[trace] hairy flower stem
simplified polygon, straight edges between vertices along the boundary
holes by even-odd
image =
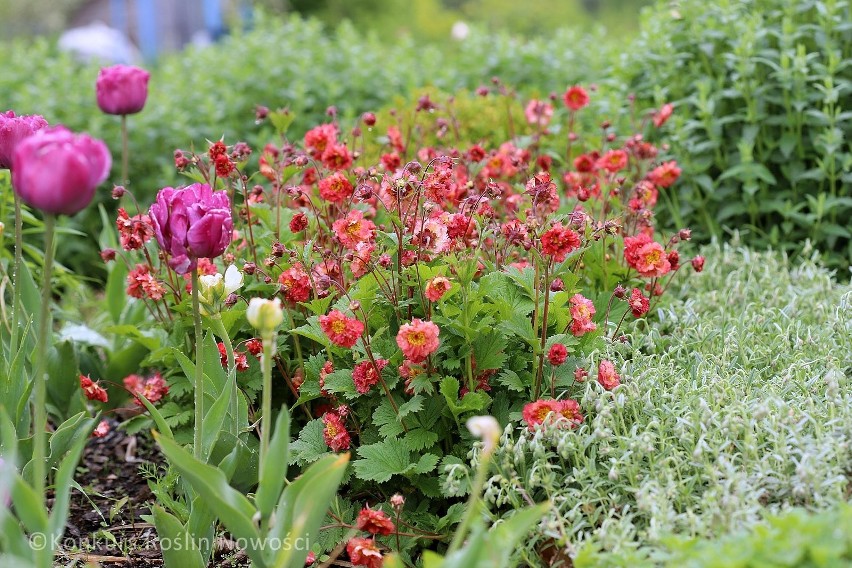
[[[269,447],[272,423],[271,419],[272,397],[272,363],[275,340],[275,333],[271,332],[263,335],[262,339],[263,349],[262,362],[262,398],[261,435],[259,465],[260,471],[264,471],[264,466]]]
[[[228,333],[224,326],[220,315],[217,313],[210,318],[212,331],[221,338],[226,351],[228,379],[231,389],[231,399],[230,408],[233,418],[233,433],[236,437],[240,432],[239,412],[239,389],[237,381],[237,374],[234,349]]]
[[[294,347],[298,362],[299,362],[299,368],[302,369],[305,367],[303,357],[299,336],[296,334],[291,334],[293,338],[294,342]],[[290,309],[284,309],[287,316],[289,325],[291,330],[296,328],[294,319]]]
[[[19,280],[22,268],[23,258],[22,254],[23,248],[23,239],[22,232],[23,228],[21,203],[18,194],[13,192],[14,198],[15,222],[15,242],[14,265],[12,278],[13,288],[12,323],[10,349],[11,357],[15,357],[18,349],[18,338],[20,331],[19,326],[21,303],[21,292],[22,286],[19,285]]]
[[[536,376],[534,399],[538,398],[540,393],[543,379],[543,374],[545,353],[545,349],[547,337],[549,313],[550,291],[549,289],[550,285],[549,278],[550,274],[549,269],[549,262],[545,266],[543,282],[544,298],[544,304],[542,314],[542,327],[540,341],[540,349],[538,365]]]
[[[199,301],[199,286],[198,271],[196,267],[192,272],[192,300],[195,334],[196,353],[194,395],[195,415],[195,424],[193,444],[193,456],[200,460],[202,456],[203,422],[203,345],[202,328]]]
[[[121,184],[125,185],[129,183],[129,147],[128,138],[127,115],[122,115],[121,118],[122,144],[122,163]]]
[[[47,437],[47,382],[46,363],[48,355],[49,339],[51,324],[51,313],[50,308],[52,292],[51,281],[54,253],[55,216],[51,214],[45,214],[44,221],[44,240],[45,244],[41,303],[38,328],[36,369],[33,375],[34,379],[33,459],[33,476],[32,483],[35,494],[45,500],[45,490],[47,483],[46,459]]]
[[[473,484],[471,487],[470,497],[465,508],[466,512],[461,522],[456,530],[454,537],[447,551],[445,557],[449,558],[451,554],[460,548],[464,541],[470,526],[474,519],[479,513],[481,501],[481,496],[480,494],[485,483],[491,460],[491,453],[482,451],[481,457]]]

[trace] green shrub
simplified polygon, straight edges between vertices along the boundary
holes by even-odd
[[[827,508],[847,498],[852,455],[848,442],[852,420],[852,286],[833,284],[830,273],[809,261],[791,267],[780,255],[727,247],[707,251],[708,265],[704,274],[689,279],[682,291],[687,298],[659,311],[660,322],[634,339],[636,345],[613,345],[628,380],[616,390],[605,394],[592,383],[579,403],[597,410],[595,418],[574,432],[507,431],[494,461],[499,466],[485,493],[495,515],[526,502],[549,500],[556,506],[539,537],[527,543],[526,560],[532,563],[548,545],[570,553],[577,549],[604,550],[629,558],[659,558],[668,535],[712,537],[754,525],[767,516],[792,506]],[[466,469],[459,465],[448,472],[447,483],[452,484]],[[636,565],[611,561],[591,565]]]
[[[724,226],[749,229],[748,243],[798,251],[807,238],[827,254],[830,265],[848,266],[852,252],[848,219],[852,209],[852,114],[852,8],[847,0],[761,0],[712,2],[685,0],[674,9],[665,1],[644,15],[641,34],[622,57],[614,77],[637,95],[640,109],[665,101],[675,103],[672,151],[683,158],[684,180],[680,185],[679,202],[671,213],[677,226],[690,225],[706,234],[722,235]]]

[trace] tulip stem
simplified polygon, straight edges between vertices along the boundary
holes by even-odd
[[[45,499],[45,488],[47,484],[47,475],[45,462],[47,441],[47,397],[46,386],[47,382],[46,363],[48,355],[48,340],[51,326],[50,307],[52,297],[51,276],[52,277],[55,218],[54,214],[44,214],[44,243],[45,241],[41,305],[40,310],[37,348],[36,371],[33,375],[35,383],[34,389],[33,450],[33,489],[40,499]]]
[[[126,186],[129,182],[128,175],[129,177],[129,147],[128,138],[127,119],[127,115],[122,115],[121,118],[122,142],[122,167],[121,184]]]
[[[195,423],[193,449],[194,457],[200,460],[202,456],[203,422],[203,342],[199,298],[199,281],[197,268],[193,268],[192,273],[192,291],[191,289],[195,334],[196,353],[195,370],[194,399],[195,413]]]
[[[261,441],[260,446],[259,470],[263,473],[270,442],[271,418],[272,380],[271,382],[273,353],[275,342],[275,334],[274,331],[270,333],[264,333],[262,339],[263,348],[262,365],[263,382],[262,389]]]
[[[481,492],[485,483],[490,464],[491,453],[484,451],[480,455],[480,459],[475,476],[468,501],[465,514],[455,533],[454,537],[448,549],[445,557],[449,557],[452,553],[459,549],[464,542],[470,526],[476,516],[480,514],[480,508]]]
[[[21,202],[17,193],[13,191],[14,199],[15,223],[15,244],[14,265],[12,278],[13,288],[12,323],[10,348],[11,358],[16,356],[18,349],[18,338],[20,331],[19,326],[21,303],[21,288],[19,280],[21,276],[23,258],[22,254],[23,248],[23,238],[22,233],[23,227]]]
[[[213,332],[221,338],[225,348],[228,367],[228,379],[232,391],[230,408],[233,415],[233,435],[238,436],[240,432],[239,411],[238,396],[239,398],[239,390],[237,382],[237,374],[235,360],[235,355],[232,342],[219,314],[217,313],[209,318]]]

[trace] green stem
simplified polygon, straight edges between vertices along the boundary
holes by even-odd
[[[212,331],[222,339],[226,351],[228,370],[228,380],[232,389],[230,407],[233,418],[233,433],[236,437],[240,433],[239,410],[239,406],[238,402],[239,394],[239,389],[237,381],[237,375],[234,349],[228,333],[224,326],[220,315],[217,313],[210,317]]]
[[[48,353],[49,336],[51,325],[51,315],[50,306],[52,297],[51,278],[54,255],[53,251],[54,243],[55,215],[46,214],[44,218],[44,233],[45,245],[42,290],[42,301],[40,310],[37,349],[36,371],[33,375],[35,383],[34,388],[33,457],[33,487],[35,492],[40,498],[45,499],[45,488],[47,484],[47,475],[45,462],[47,442],[47,394],[46,390],[47,378],[45,370]]]
[[[121,182],[124,186],[129,183],[128,174],[129,176],[129,146],[128,139],[127,116],[122,114],[121,118],[122,140],[122,167]]]
[[[299,369],[304,369],[305,365],[304,364],[302,351],[300,343],[299,336],[295,334],[291,334],[294,340],[294,345],[295,351],[299,364]],[[291,310],[285,309],[288,318],[288,322],[291,330],[296,328],[294,319]]]
[[[460,548],[464,541],[465,537],[474,518],[479,512],[479,508],[480,494],[484,485],[490,464],[490,453],[482,452],[481,458],[474,481],[466,508],[466,513],[458,527],[445,557],[449,558],[451,554]]]
[[[196,458],[200,460],[202,456],[203,422],[203,342],[199,298],[199,281],[197,268],[193,268],[192,273],[192,300],[195,334],[196,352],[194,393],[195,419],[193,453]]]
[[[264,464],[267,456],[269,445],[271,428],[272,378],[272,363],[275,340],[275,332],[270,332],[262,337],[263,348],[262,367],[263,380],[262,389],[261,443],[260,444],[260,454],[259,463],[260,471],[264,471]]]
[[[14,191],[14,198],[15,222],[15,242],[14,265],[12,280],[13,284],[12,329],[11,330],[10,357],[14,358],[18,350],[18,337],[20,332],[19,325],[21,302],[21,290],[22,286],[19,285],[19,280],[22,268],[23,258],[22,253],[23,249],[22,222],[22,211],[20,199]]]

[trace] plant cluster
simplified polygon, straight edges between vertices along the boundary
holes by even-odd
[[[547,428],[524,430],[507,429],[494,457],[496,472],[486,485],[485,498],[495,519],[530,499],[554,503],[542,530],[529,540],[523,557],[533,566],[549,550],[571,549],[578,565],[645,565],[665,558],[672,549],[671,535],[711,539],[733,531],[750,529],[768,516],[794,506],[823,509],[847,499],[852,455],[848,444],[852,379],[850,285],[833,283],[831,273],[810,260],[791,266],[779,254],[757,253],[728,246],[709,250],[714,262],[700,278],[690,279],[681,291],[687,298],[660,309],[660,320],[650,331],[630,329],[632,347],[615,344],[611,356],[629,380],[613,393],[590,388],[577,399],[584,408],[597,408],[597,416],[569,433]],[[447,488],[463,487],[464,467],[455,466],[446,481]],[[736,566],[737,556],[716,556]]]

